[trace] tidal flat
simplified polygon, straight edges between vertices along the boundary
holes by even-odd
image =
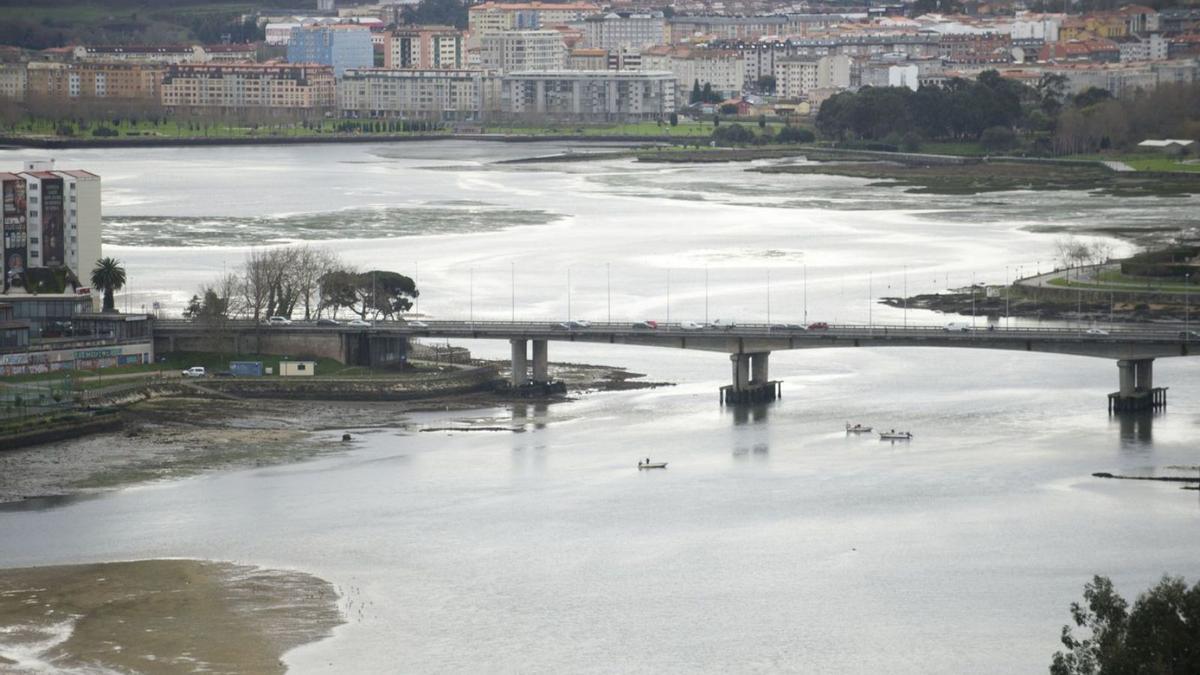
[[[168,559],[20,568],[0,570],[0,670],[10,673],[137,673],[156,674],[205,672],[230,674],[283,673],[286,669],[280,657],[290,649],[329,636],[333,628],[345,622],[337,606],[338,594],[330,583],[304,573],[201,560]]]

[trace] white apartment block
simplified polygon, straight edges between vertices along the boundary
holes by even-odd
[[[0,99],[7,99],[19,101],[25,100],[27,89],[27,67],[25,63],[0,63]]]
[[[69,268],[84,286],[90,285],[90,273],[101,256],[101,200],[100,177],[85,171],[69,171],[55,170],[53,161],[25,163],[24,171],[13,174],[0,174],[0,181],[3,197],[3,258],[5,289],[11,288],[11,281],[22,276],[28,268]]]
[[[675,79],[671,72],[621,71],[512,72],[502,78],[501,112],[518,116],[599,121],[616,121],[662,119],[675,110]]]
[[[482,37],[494,33],[517,30],[534,30],[581,21],[587,16],[597,13],[600,9],[599,5],[583,2],[544,3],[540,2],[514,3],[485,2],[470,7],[468,11],[469,30],[473,36]]]
[[[77,46],[73,48],[73,57],[79,61],[88,61],[154,64],[199,63],[209,62],[210,58],[203,46],[199,45],[185,46],[101,46],[97,47]]]
[[[801,99],[816,89],[835,90],[850,88],[851,59],[845,55],[824,56],[817,59],[798,57],[779,59],[775,63],[776,92],[782,99]]]
[[[677,85],[677,100],[686,102],[695,84],[710,84],[712,88],[726,98],[737,96],[741,92],[745,79],[745,64],[738,52],[730,50],[714,50],[679,48],[658,48],[645,50],[641,55],[641,68],[648,70],[667,70],[674,74]]]
[[[566,65],[567,49],[560,32],[551,30],[526,30],[504,32],[485,35],[481,38],[480,63],[484,69],[506,73],[521,71],[556,71],[565,69]]]
[[[1168,42],[1161,34],[1155,33],[1146,38],[1134,37],[1127,41],[1119,43],[1120,57],[1120,62],[1143,61],[1157,61],[1168,60]]]
[[[338,84],[338,105],[342,116],[364,118],[417,118],[449,120],[470,118],[485,108],[486,83],[482,72],[477,70],[447,69],[348,69]]]
[[[1059,30],[1062,20],[1062,15],[1050,15],[1024,16],[1019,14],[1012,23],[1010,29],[1010,36],[1012,40],[1040,40],[1047,43],[1059,41]]]
[[[612,52],[631,49],[635,50],[657,45],[666,44],[668,37],[666,21],[661,12],[639,13],[624,13],[611,12],[587,17],[584,21],[584,36],[586,45],[591,48],[602,49]]]

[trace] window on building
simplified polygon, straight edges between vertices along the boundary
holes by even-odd
[[[31,244],[37,244],[40,242],[39,241],[38,237],[30,237],[29,240]]]

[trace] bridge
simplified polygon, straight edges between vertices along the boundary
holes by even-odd
[[[775,399],[781,385],[769,379],[769,355],[776,350],[869,347],[920,347],[993,349],[1075,355],[1117,360],[1119,390],[1110,396],[1110,408],[1119,411],[1164,406],[1166,389],[1153,386],[1153,359],[1194,355],[1200,347],[1200,333],[1168,325],[1108,330],[1028,327],[949,330],[942,326],[838,325],[809,329],[795,324],[710,325],[644,322],[626,323],[471,321],[385,321],[366,326],[323,326],[311,321],[269,326],[248,321],[224,321],[220,325],[174,320],[157,320],[154,327],[156,350],[213,351],[199,343],[219,342],[231,351],[329,356],[345,363],[373,364],[387,361],[389,354],[403,351],[402,342],[409,338],[507,339],[512,346],[512,385],[517,387],[548,381],[548,343],[552,341],[618,344],[711,351],[728,354],[732,365],[732,383],[722,388],[722,402],[741,403]]]

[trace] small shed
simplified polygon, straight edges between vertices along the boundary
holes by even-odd
[[[315,376],[316,361],[281,361],[279,365],[281,377],[300,377]]]
[[[261,377],[263,374],[263,363],[260,361],[235,361],[229,363],[229,370],[234,376],[245,377]]]

